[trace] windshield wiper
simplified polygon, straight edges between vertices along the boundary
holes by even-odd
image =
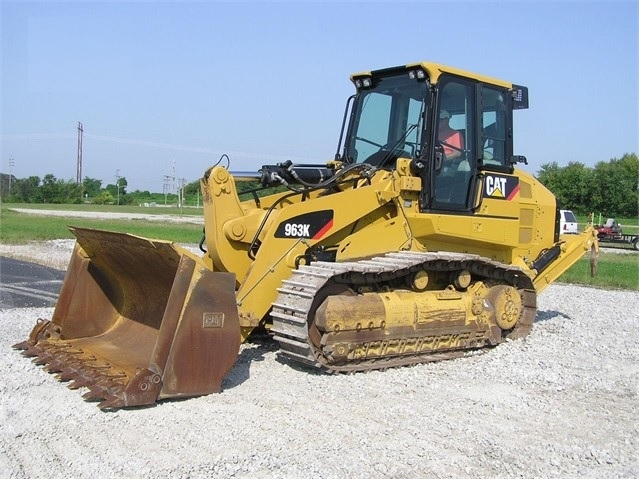
[[[409,134],[417,127],[419,126],[419,122],[415,124],[410,124],[401,137],[389,148],[387,152],[379,163],[377,167],[383,167],[386,162],[393,157],[393,152],[397,151],[398,147],[401,143],[404,143]]]

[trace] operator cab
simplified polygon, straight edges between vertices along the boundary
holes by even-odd
[[[423,189],[420,197],[420,210],[471,212],[477,207],[479,192],[485,170],[510,175],[516,162],[526,160],[513,154],[512,110],[528,107],[527,88],[432,63],[421,63],[355,75],[351,77],[358,91],[351,99],[350,119],[343,150],[336,158],[349,163],[365,163],[380,168],[393,169],[398,157],[412,159],[413,171],[422,178]]]

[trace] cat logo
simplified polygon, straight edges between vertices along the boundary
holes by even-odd
[[[484,187],[484,195],[489,198],[511,200],[516,196],[519,191],[519,180],[517,177],[502,175],[489,174],[485,176]]]

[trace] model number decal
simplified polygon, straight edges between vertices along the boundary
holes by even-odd
[[[275,238],[306,238],[318,240],[325,236],[333,226],[334,214],[334,210],[322,210],[300,215],[283,220],[278,226],[275,232]]]
[[[298,224],[284,223],[284,232],[285,236],[302,237],[310,237],[310,224]]]

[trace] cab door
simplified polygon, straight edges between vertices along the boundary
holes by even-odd
[[[441,78],[438,87],[436,106],[433,110],[434,117],[430,120],[433,127],[433,152],[430,189],[431,195],[430,208],[437,210],[468,211],[473,208],[478,155],[476,83],[456,77],[447,76]]]

